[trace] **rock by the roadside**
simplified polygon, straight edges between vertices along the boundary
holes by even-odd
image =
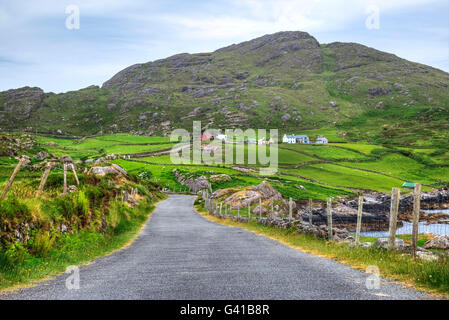
[[[175,169],[171,172],[175,175],[178,182],[190,188],[192,192],[198,193],[197,192],[205,189],[210,191],[211,190],[211,186],[209,181],[205,176],[195,177],[194,176],[181,173],[179,170]]]
[[[231,181],[232,179],[229,175],[225,174],[220,174],[216,175],[211,175],[210,177],[210,181],[214,182],[221,181]]]
[[[47,158],[48,156],[49,158],[49,154],[46,152],[42,151],[40,152],[34,156],[34,159],[39,160],[43,160]]]
[[[374,245],[377,248],[389,249],[389,239],[387,238],[380,238],[378,239],[377,239]],[[394,248],[398,250],[402,250],[405,248],[405,244],[403,240],[399,239],[395,239],[395,241]]]
[[[426,249],[435,249],[448,250],[449,248],[449,236],[445,236],[441,235],[442,236],[436,236],[434,239],[427,241],[423,247]]]
[[[104,176],[107,174],[123,175],[122,172],[115,168],[111,166],[109,167],[93,167],[89,170],[88,174],[92,174],[96,176]]]
[[[116,164],[112,164],[111,167],[112,167],[118,171],[123,175],[126,176],[127,174],[127,172],[120,166]]]
[[[428,261],[429,262],[434,261],[438,261],[439,260],[439,256],[434,254],[435,253],[427,252],[423,252],[419,251],[416,253],[418,258],[424,261]]]
[[[73,159],[68,155],[66,155],[59,158],[60,163],[61,162],[66,163],[73,163]]]

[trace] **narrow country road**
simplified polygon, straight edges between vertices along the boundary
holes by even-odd
[[[325,258],[317,257],[291,248],[269,239],[238,228],[233,228],[214,223],[202,217],[193,210],[194,198],[190,196],[172,195],[169,199],[158,204],[157,208],[141,234],[132,245],[109,256],[98,259],[88,265],[80,267],[80,290],[68,290],[65,285],[68,274],[59,275],[54,279],[39,284],[35,287],[0,295],[0,299],[263,299],[426,299],[427,294],[382,280],[380,289],[366,289],[367,274]]]

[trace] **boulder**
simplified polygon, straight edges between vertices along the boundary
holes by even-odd
[[[377,239],[374,245],[376,248],[389,249],[389,239],[387,238],[380,238],[378,239]],[[395,241],[394,248],[398,250],[402,250],[405,248],[405,244],[403,240],[399,239],[395,239]]]
[[[112,164],[111,167],[118,171],[123,175],[126,176],[127,174],[127,172],[120,166],[116,164]]]
[[[122,176],[127,174],[126,173],[122,168],[118,169],[119,166],[115,167],[111,166],[109,167],[93,167],[89,170],[88,174],[92,174],[96,176],[104,176],[107,174],[113,174]]]
[[[216,175],[211,175],[210,177],[210,181],[214,182],[219,181],[231,181],[232,179],[229,175],[225,174],[220,174]]]
[[[197,178],[191,175],[184,174],[178,171],[178,169],[175,169],[171,172],[173,172],[178,182],[190,188],[193,192],[197,193],[199,191],[206,189],[210,191],[211,191],[211,186],[209,180],[204,176],[197,177]]]
[[[439,256],[433,253],[429,252],[423,252],[419,251],[416,253],[418,258],[424,261],[430,262],[434,261],[438,261],[439,260]]]
[[[449,236],[440,235],[442,236],[437,236],[433,239],[426,242],[424,246],[425,249],[435,249],[448,250],[449,248]]]
[[[67,163],[73,163],[73,159],[68,155],[65,155],[63,156],[58,159],[60,162]]]
[[[34,159],[41,160],[43,160],[47,158],[48,156],[49,158],[49,154],[46,152],[43,151],[39,152],[36,156],[35,154]]]

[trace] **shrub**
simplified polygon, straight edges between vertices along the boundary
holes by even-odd
[[[31,253],[40,257],[43,257],[47,255],[50,251],[57,237],[57,234],[52,234],[48,231],[43,231],[41,230],[36,233],[34,238],[32,242],[30,244],[30,249]]]
[[[29,209],[24,203],[20,201],[16,198],[12,198],[12,199],[5,200],[0,202],[0,220],[5,219],[28,219],[32,217],[31,213]]]
[[[74,205],[75,210],[79,216],[87,216],[89,212],[89,203],[88,199],[83,191],[79,191],[78,193],[74,195],[73,203]]]
[[[26,249],[23,245],[18,242],[14,242],[9,245],[4,251],[0,251],[0,268],[7,270],[16,269],[21,266],[22,266],[25,260],[29,255]]]

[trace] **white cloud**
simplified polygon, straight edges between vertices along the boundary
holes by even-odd
[[[335,31],[343,29],[357,20],[364,22],[367,16],[366,8],[370,6],[378,6],[381,14],[424,4],[430,5],[434,2],[441,2],[441,0],[269,0],[265,1],[251,0],[231,0],[231,6],[235,7],[237,14],[228,15],[224,14],[213,14],[190,17],[178,14],[164,16],[165,21],[169,21],[179,27],[185,37],[198,40],[219,39],[236,39],[244,38],[248,39],[253,36],[285,30],[299,30],[311,33]],[[360,27],[364,28],[365,24],[361,22]]]

